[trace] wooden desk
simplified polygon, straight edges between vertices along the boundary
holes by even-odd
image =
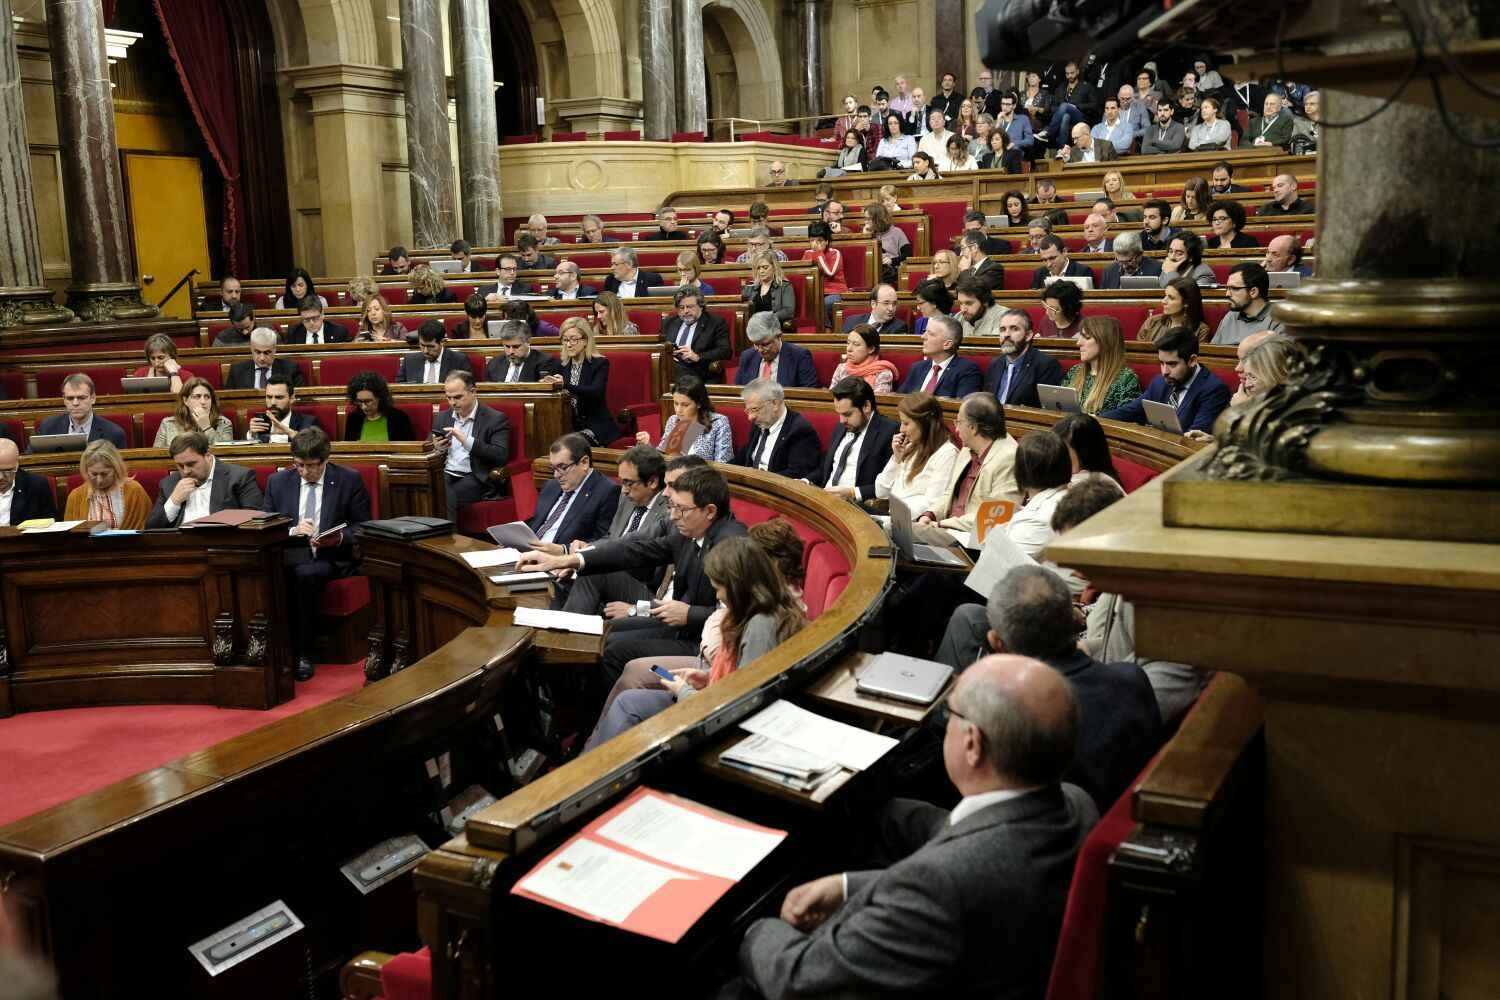
[[[144,533],[132,536],[92,538],[86,524],[65,533],[23,534],[12,528],[0,529],[0,596],[4,626],[0,646],[0,716],[19,711],[105,704],[182,702],[264,710],[292,698],[293,687],[282,554],[288,521],[281,517],[262,526]]]
[[[932,703],[921,705],[868,695],[858,691],[856,685],[858,675],[876,656],[870,653],[852,653],[832,666],[802,691],[812,710],[850,715],[865,721],[873,721],[877,731],[886,727],[910,728],[920,724],[943,702],[956,679],[956,673]]]

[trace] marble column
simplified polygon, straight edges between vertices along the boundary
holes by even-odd
[[[673,36],[673,0],[640,0],[640,43],[643,101],[643,138],[650,140],[669,140],[677,122],[676,79]]]
[[[707,90],[702,0],[678,0],[675,11],[677,44],[676,57],[679,83],[678,130],[688,132],[708,130]]]
[[[463,237],[475,246],[497,246],[504,242],[499,178],[498,131],[488,0],[454,0],[452,27],[455,38],[460,180],[462,193]]]
[[[456,235],[454,182],[450,148],[447,90],[442,39],[441,0],[400,0],[400,10],[408,158],[414,245],[419,248],[446,247]]]
[[[68,305],[82,318],[91,322],[155,317],[158,310],[142,303],[140,285],[135,279],[119,156],[101,0],[46,0],[49,44],[65,202],[67,209],[72,281],[67,291]]]
[[[801,85],[804,101],[804,114],[811,115],[822,113],[824,109],[822,34],[821,30],[822,4],[819,0],[802,0],[802,17],[804,48],[804,61]],[[811,126],[817,124],[810,122],[805,134],[811,134]]]

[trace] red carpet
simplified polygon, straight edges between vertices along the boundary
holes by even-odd
[[[319,665],[313,680],[296,684],[295,698],[268,711],[177,705],[102,707],[20,713],[0,722],[0,758],[6,765],[0,772],[0,826],[219,742],[227,740],[351,692],[363,683],[363,661],[345,665]]]

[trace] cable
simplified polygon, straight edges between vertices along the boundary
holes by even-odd
[[[1316,123],[1319,129],[1347,129],[1369,122],[1389,108],[1397,101],[1416,77],[1423,62],[1423,43],[1412,17],[1398,4],[1396,9],[1403,19],[1414,48],[1413,61],[1405,77],[1385,101],[1368,114],[1348,122],[1331,122],[1321,119]],[[1283,80],[1289,77],[1284,61],[1284,34],[1289,4],[1283,3],[1278,18],[1274,43],[1279,74]]]
[[[1436,28],[1436,18],[1431,9],[1430,0],[1420,0],[1425,23],[1427,27],[1432,33],[1447,68],[1477,92],[1489,98],[1500,100],[1500,90],[1492,89],[1469,76],[1457,59],[1450,51],[1443,36]]]

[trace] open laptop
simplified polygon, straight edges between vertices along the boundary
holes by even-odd
[[[808,224],[790,224],[782,226],[782,236],[790,238],[807,238],[809,228]]]
[[[121,383],[123,392],[127,394],[146,393],[161,393],[170,391],[170,376],[146,376],[144,377],[123,377]]]
[[[856,677],[856,690],[861,693],[870,694],[916,704],[929,705],[942,691],[954,670],[945,664],[889,652],[878,654]]]
[[[1143,399],[1142,403],[1147,423],[1152,427],[1175,434],[1182,434],[1183,430],[1176,411],[1173,407],[1167,404]]]
[[[673,296],[683,287],[679,285],[661,285],[659,286],[653,286],[645,290],[646,296]]]
[[[1297,270],[1278,272],[1268,272],[1269,288],[1299,288],[1303,276]]]
[[[1081,407],[1077,390],[1073,387],[1042,384],[1038,384],[1037,389],[1039,398],[1040,408],[1061,413],[1081,413]]]
[[[1160,287],[1159,277],[1151,275],[1129,275],[1121,277],[1121,289],[1156,289]]]
[[[428,262],[432,270],[446,274],[461,273],[463,268],[462,262],[455,259],[433,259]]]
[[[1057,281],[1065,281],[1073,283],[1082,291],[1091,291],[1094,287],[1094,282],[1091,276],[1048,275],[1045,279],[1044,285],[1049,285]]]
[[[892,538],[897,547],[908,560],[925,564],[963,567],[968,564],[956,554],[949,550],[915,542],[910,511],[904,502],[893,496],[889,502]]]
[[[81,451],[87,445],[87,437],[82,434],[38,434],[28,437],[28,446],[30,451],[36,453],[50,452]]]

